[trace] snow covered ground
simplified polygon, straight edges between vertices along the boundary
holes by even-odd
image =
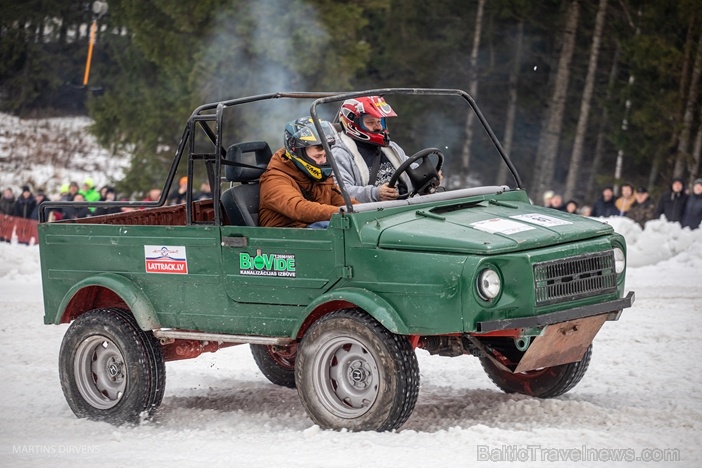
[[[626,219],[610,219],[615,228],[629,239],[630,266],[627,289],[636,291],[636,304],[625,311],[619,322],[607,322],[595,340],[592,362],[582,382],[563,397],[547,400],[504,394],[493,386],[474,357],[442,358],[418,351],[421,373],[419,402],[410,420],[398,431],[390,433],[354,433],[319,430],[306,415],[295,390],[273,386],[258,371],[247,346],[229,348],[191,360],[167,363],[167,386],[163,403],[153,420],[136,427],[119,427],[75,418],[64,399],[58,379],[57,365],[60,343],[67,326],[44,326],[38,247],[0,243],[0,444],[0,466],[192,466],[194,462],[205,466],[370,467],[425,466],[437,467],[498,466],[649,466],[700,467],[702,461],[702,230],[688,231],[660,221],[650,222],[644,231]]]

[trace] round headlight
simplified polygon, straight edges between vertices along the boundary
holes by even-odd
[[[620,275],[624,270],[626,265],[626,259],[624,253],[622,249],[618,247],[614,247],[613,252],[614,252],[615,272]]]
[[[477,284],[477,290],[480,297],[486,301],[490,301],[494,299],[499,295],[501,288],[501,283],[500,278],[497,272],[491,269],[485,269],[478,275]]]

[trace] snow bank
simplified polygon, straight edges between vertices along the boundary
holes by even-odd
[[[17,196],[22,185],[29,184],[35,192],[41,188],[51,195],[58,194],[61,185],[75,180],[80,186],[87,177],[92,178],[98,188],[112,181],[121,179],[129,162],[129,155],[121,152],[115,153],[99,146],[95,138],[87,130],[93,121],[86,117],[70,117],[39,119],[22,119],[6,114],[0,113],[0,188],[12,187]]]
[[[39,257],[39,249],[37,245],[29,246],[14,243],[0,242],[0,280],[15,283],[39,283],[41,280],[41,271]]]
[[[617,232],[625,237],[627,243],[628,257],[628,266],[632,268],[653,265],[675,258],[675,263],[679,263],[702,269],[702,229],[691,230],[687,228],[682,228],[679,223],[670,223],[659,219],[648,221],[642,229],[637,223],[626,217],[599,218],[599,220],[610,224]]]

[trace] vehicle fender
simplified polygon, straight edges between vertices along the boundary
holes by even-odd
[[[65,314],[75,296],[83,289],[94,286],[103,287],[110,290],[122,299],[127,305],[134,316],[138,324],[142,330],[151,330],[161,328],[160,323],[156,315],[152,304],[142,290],[138,286],[125,276],[111,273],[107,273],[86,278],[75,284],[66,294],[60,304],[58,318],[64,317]]]
[[[325,313],[342,308],[356,307],[362,309],[374,318],[393,334],[409,335],[409,329],[397,312],[387,301],[378,295],[368,290],[360,288],[340,288],[319,297],[308,306],[305,322],[299,323],[292,336],[298,336],[301,328],[310,324],[310,319],[317,319],[320,311]]]

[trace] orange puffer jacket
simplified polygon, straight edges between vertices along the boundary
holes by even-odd
[[[281,148],[273,155],[264,174],[261,178],[259,218],[259,225],[271,227],[305,227],[312,223],[320,221],[328,221],[333,213],[339,212],[339,206],[344,206],[345,202],[338,188],[331,177],[322,182],[313,182],[297,169],[293,162],[284,157],[285,149]],[[307,199],[303,194],[303,189],[308,195]]]

